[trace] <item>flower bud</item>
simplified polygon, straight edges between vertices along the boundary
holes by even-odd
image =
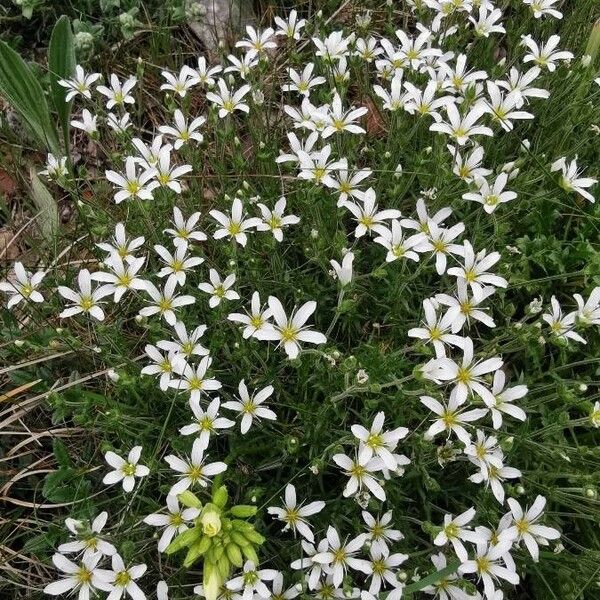
[[[201,521],[203,529],[203,533],[209,537],[213,537],[219,533],[221,529],[221,520],[219,514],[216,510],[212,509],[207,511],[203,511],[201,518]]]

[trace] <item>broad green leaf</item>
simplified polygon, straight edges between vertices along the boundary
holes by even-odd
[[[39,178],[34,168],[30,167],[30,172],[32,195],[35,205],[39,212],[37,219],[43,237],[49,242],[53,241],[58,229],[59,222],[58,209],[56,201],[46,187]]]
[[[20,116],[29,129],[31,133],[48,151],[60,156],[60,147],[55,125],[52,121],[50,113],[42,87],[31,69],[21,57],[6,43],[0,40],[0,93]]]
[[[76,61],[73,40],[73,36],[70,19],[64,14],[57,20],[51,35],[48,52],[48,64],[50,73],[51,89],[53,102],[58,115],[63,132],[64,144],[68,155],[69,143],[69,123],[72,105],[72,101],[66,102],[65,100],[68,90],[58,84],[58,80],[72,77],[75,73]]]

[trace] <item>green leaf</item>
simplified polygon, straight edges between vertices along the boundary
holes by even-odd
[[[60,438],[54,438],[53,443],[53,452],[58,464],[62,468],[68,468],[72,466],[72,464],[67,450],[64,444]]]
[[[73,76],[75,72],[76,62],[73,40],[73,36],[70,19],[64,15],[59,18],[54,27],[51,35],[48,52],[48,63],[50,75],[52,97],[55,108],[58,114],[63,131],[64,144],[68,155],[69,143],[69,123],[72,105],[72,101],[66,102],[65,100],[68,90],[57,83],[61,79],[67,79]]]
[[[20,116],[29,129],[32,135],[50,152],[60,157],[60,147],[55,125],[52,121],[50,113],[42,87],[31,69],[18,53],[13,50],[6,42],[0,40],[0,93]]]
[[[39,178],[34,168],[30,167],[30,172],[32,195],[35,205],[39,212],[38,221],[42,235],[47,241],[52,242],[54,239],[58,230],[59,220],[57,203],[46,187]]]

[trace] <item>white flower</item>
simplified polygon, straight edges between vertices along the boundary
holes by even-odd
[[[83,268],[78,275],[78,281],[79,291],[75,291],[65,286],[58,286],[58,290],[59,294],[73,303],[59,314],[59,318],[65,318],[73,316],[80,313],[88,314],[101,322],[105,317],[103,310],[99,305],[102,298],[113,293],[113,290],[108,286],[102,286],[92,291],[91,283],[92,281],[89,271]]]
[[[521,476],[521,471],[513,467],[503,466],[499,468],[493,465],[490,465],[468,478],[471,482],[478,484],[485,483],[486,487],[489,485],[495,498],[500,504],[504,503],[505,492],[502,484],[505,479],[513,479]]]
[[[401,214],[398,209],[390,209],[379,211],[376,202],[376,194],[374,188],[370,188],[365,192],[363,201],[360,205],[350,201],[343,202],[343,206],[349,210],[353,215],[357,223],[354,233],[357,238],[361,237],[367,233],[375,232],[382,236],[388,237],[390,233],[384,222],[387,220],[400,218]],[[393,231],[391,236],[393,239]],[[392,222],[392,228],[394,227]]]
[[[563,315],[561,307],[555,296],[551,296],[551,312],[543,314],[542,318],[550,327],[551,333],[560,339],[570,339],[585,344],[587,343],[583,337],[574,331],[576,323],[577,312],[572,312],[566,315]]]
[[[266,50],[276,48],[277,44],[272,38],[275,32],[272,28],[268,28],[262,31],[258,30],[247,24],[246,29],[247,37],[237,42],[235,47],[245,48],[256,53],[262,54]]]
[[[522,44],[528,47],[529,53],[524,56],[523,63],[532,62],[543,68],[547,68],[549,72],[554,72],[556,68],[555,62],[561,60],[570,60],[575,57],[570,51],[561,51],[556,49],[560,41],[560,35],[552,35],[547,42],[538,45],[529,34],[522,36]]]
[[[440,62],[440,72],[444,77],[442,85],[443,89],[449,89],[464,95],[467,89],[474,87],[478,81],[485,80],[488,76],[486,72],[482,70],[476,71],[472,71],[467,68],[467,56],[461,53],[457,56],[454,68],[450,67],[447,62]]]
[[[119,302],[126,291],[131,289],[140,290],[146,289],[147,281],[140,278],[137,275],[144,265],[146,259],[142,257],[140,258],[133,258],[125,263],[119,254],[114,253],[104,262],[112,272],[95,272],[91,274],[91,280],[98,281],[106,284],[98,290],[106,291],[115,295],[113,297],[114,302]]]
[[[83,131],[93,137],[97,134],[97,116],[91,114],[91,112],[87,109],[83,109],[81,117],[82,121],[72,120],[70,122],[71,126],[75,128]]]
[[[390,554],[389,549],[385,546],[372,546],[370,549],[369,574],[371,581],[369,589],[369,594],[378,594],[381,590],[382,586],[386,584],[396,588],[399,584],[397,577],[397,567],[410,557],[406,554],[398,553]]]
[[[314,544],[314,534],[305,518],[318,513],[325,507],[325,502],[321,501],[315,501],[306,505],[298,504],[297,501],[295,487],[291,484],[287,484],[285,490],[284,508],[268,507],[267,512],[286,524],[283,530],[291,529],[295,533],[297,530],[305,539]]]
[[[520,108],[529,97],[546,99],[550,96],[550,92],[544,89],[529,87],[533,82],[541,73],[540,67],[534,66],[525,73],[519,72],[515,67],[511,67],[507,81],[500,80],[495,83],[510,92],[516,93],[517,97],[516,107]]]
[[[254,419],[258,421],[263,418],[269,420],[276,420],[276,414],[270,409],[262,406],[263,402],[273,394],[274,388],[270,385],[250,395],[243,379],[239,382],[238,388],[239,400],[224,402],[222,407],[239,412],[242,416],[240,433],[245,434],[249,431]]]
[[[459,267],[452,267],[448,269],[447,273],[465,281],[470,286],[476,300],[480,301],[484,296],[484,285],[487,284],[496,287],[507,288],[508,282],[504,278],[494,275],[487,270],[495,265],[500,259],[500,254],[496,252],[487,253],[484,249],[475,254],[471,244],[467,239],[463,243],[464,248],[463,255],[463,264]]]
[[[451,95],[435,98],[438,88],[437,82],[431,80],[423,91],[409,82],[405,82],[405,87],[409,93],[408,98],[404,105],[404,109],[411,114],[416,114],[421,117],[427,115],[431,116],[436,121],[440,121],[442,118],[437,110],[446,106],[450,103],[454,103],[454,99]]]
[[[282,196],[276,203],[272,210],[268,208],[265,204],[257,203],[262,215],[262,221],[256,224],[256,231],[271,231],[275,239],[280,243],[283,239],[283,227],[296,224],[301,220],[297,215],[284,215],[286,204],[286,199]]]
[[[524,511],[520,504],[514,498],[508,498],[507,500],[512,518],[512,524],[505,533],[511,536],[516,543],[523,542],[527,548],[534,561],[538,563],[539,557],[539,545],[546,546],[549,544],[548,540],[560,539],[560,532],[556,529],[538,524],[537,522],[542,516],[546,503],[546,498],[540,495],[538,495],[531,507]]]
[[[584,325],[600,325],[600,286],[596,286],[589,295],[587,302],[583,298],[580,294],[574,294],[573,296],[576,301],[578,307],[577,312],[577,320]]]
[[[215,430],[230,428],[234,426],[235,422],[229,419],[219,416],[220,401],[218,397],[211,400],[206,410],[201,407],[199,396],[190,398],[189,404],[195,418],[194,422],[181,428],[179,433],[184,436],[189,435],[196,434],[206,449],[208,446],[211,434],[218,432]]]
[[[184,285],[186,280],[186,272],[203,263],[204,259],[200,257],[189,256],[187,241],[177,245],[173,254],[167,250],[164,246],[158,245],[153,246],[155,251],[166,265],[157,273],[158,277],[173,277],[181,287]]]
[[[280,155],[274,161],[279,164],[287,162],[298,163],[299,161],[299,151],[303,151],[307,154],[310,154],[315,144],[319,138],[319,133],[316,131],[311,132],[306,140],[300,140],[294,132],[288,132],[287,135],[291,153],[284,153],[280,151]]]
[[[341,266],[337,261],[332,259],[330,262],[334,270],[336,276],[342,287],[346,286],[351,282],[353,274],[353,269],[352,265],[354,258],[354,254],[351,252],[346,252],[343,257]]]
[[[175,292],[177,284],[177,280],[173,277],[169,277],[166,282],[162,291],[150,282],[146,282],[146,291],[150,298],[150,304],[139,311],[140,316],[150,316],[158,313],[169,325],[174,326],[177,320],[175,309],[195,303],[195,298],[190,295],[177,295]]]
[[[121,115],[116,115],[110,111],[107,115],[106,123],[109,127],[118,134],[120,134],[124,132],[131,127],[130,115],[127,111]]]
[[[523,0],[523,3],[530,6],[534,16],[537,19],[545,15],[549,15],[558,19],[562,19],[563,14],[559,11],[553,8],[553,4],[554,6],[558,0]]]
[[[375,518],[368,511],[362,511],[362,517],[366,525],[367,531],[365,540],[371,543],[371,547],[380,549],[387,548],[387,543],[401,540],[404,537],[401,532],[390,527],[392,516],[392,510],[386,512],[380,517]]]
[[[145,594],[137,584],[135,580],[143,576],[147,569],[146,564],[139,564],[126,568],[123,560],[120,555],[114,554],[111,559],[112,565],[112,570],[108,571],[100,570],[100,576],[109,586],[110,592],[106,600],[119,600],[125,595],[129,595],[134,600],[146,600]]]
[[[449,136],[462,146],[474,135],[484,135],[492,137],[494,132],[488,127],[476,124],[486,111],[486,104],[482,102],[477,102],[469,111],[466,115],[461,116],[458,109],[454,103],[450,103],[445,106],[446,110],[446,120],[435,122],[429,127],[430,131],[435,131],[447,134]]]
[[[7,308],[10,309],[16,305],[22,300],[40,303],[44,301],[44,297],[37,289],[46,275],[46,271],[38,271],[34,273],[27,271],[21,262],[16,261],[13,266],[14,277],[0,282],[0,290],[8,295]]]
[[[481,146],[477,145],[472,149],[470,153],[464,157],[460,153],[459,148],[451,145],[447,145],[448,151],[452,154],[453,160],[453,173],[463,180],[469,183],[477,176],[485,178],[493,172],[489,169],[485,168],[481,166],[484,155],[484,150]]]
[[[446,357],[445,346],[446,344],[460,348],[464,348],[464,338],[450,333],[452,327],[460,310],[456,307],[451,308],[442,316],[438,316],[436,309],[436,304],[430,299],[423,300],[424,322],[422,323],[423,327],[412,328],[408,331],[407,336],[431,342],[438,358]]]
[[[445,207],[439,210],[431,217],[428,213],[427,207],[423,198],[418,198],[416,203],[417,219],[410,219],[408,218],[402,219],[401,223],[402,227],[409,228],[428,235],[430,234],[430,226],[432,222],[441,227],[444,225],[444,221],[452,214],[452,209],[448,207]]]
[[[183,217],[183,213],[178,207],[174,206],[173,211],[174,218],[173,221],[173,229],[168,228],[162,231],[173,237],[173,242],[175,246],[186,245],[192,241],[203,241],[207,240],[206,234],[195,229],[201,215],[200,211],[190,215],[187,220]]]
[[[477,192],[469,192],[462,195],[463,199],[474,201],[483,205],[484,211],[488,214],[492,214],[499,204],[508,202],[517,198],[517,193],[510,191],[504,191],[508,178],[508,174],[502,171],[491,186],[484,178],[477,176],[474,181],[479,188]]]
[[[576,192],[591,202],[595,202],[594,196],[585,189],[592,187],[597,183],[597,179],[586,177],[581,177],[582,171],[577,166],[577,157],[568,164],[565,156],[555,161],[551,166],[551,172],[561,171],[560,186],[568,192]]]
[[[333,460],[344,472],[349,479],[342,494],[346,497],[350,497],[362,491],[364,486],[379,500],[383,502],[386,498],[385,491],[373,473],[381,470],[380,465],[380,460],[376,457],[369,458],[367,453],[361,452],[353,459],[346,455],[339,453],[332,456]]]
[[[133,104],[136,102],[130,92],[137,83],[137,79],[133,76],[130,77],[122,83],[115,74],[112,74],[110,78],[110,87],[102,86],[97,86],[97,91],[108,98],[106,106],[109,110],[116,106],[123,106],[126,104]]]
[[[486,112],[490,114],[493,120],[499,122],[502,128],[506,131],[511,131],[514,126],[511,120],[524,120],[533,119],[534,115],[528,112],[514,109],[519,107],[522,102],[522,97],[518,91],[512,91],[505,95],[501,91],[498,85],[491,81],[487,81],[487,90],[489,99],[484,101]]]
[[[364,544],[366,534],[361,534],[345,543],[341,542],[340,537],[335,527],[329,526],[327,532],[328,550],[324,552],[320,552],[313,557],[313,561],[317,562],[322,564],[325,571],[332,575],[332,582],[335,587],[339,587],[342,583],[344,577],[348,568],[360,571],[366,574],[370,574],[370,567],[368,561],[354,557]]]
[[[239,59],[233,55],[228,56],[231,66],[226,67],[223,72],[228,73],[235,72],[239,73],[240,77],[245,80],[250,73],[252,69],[258,65],[259,60],[255,52],[250,51],[240,59]]]
[[[102,553],[95,553],[83,558],[79,565],[72,562],[59,553],[55,553],[51,559],[57,569],[66,574],[65,578],[49,584],[44,587],[44,593],[50,595],[56,596],[65,594],[78,592],[78,600],[89,600],[91,594],[95,593],[96,588],[105,591],[109,591],[110,587],[100,578],[98,564],[102,557]]]
[[[368,112],[367,107],[362,107],[345,111],[342,106],[342,102],[338,93],[336,92],[332,101],[328,112],[327,125],[320,135],[325,139],[335,133],[346,131],[356,134],[367,133],[363,128],[355,124],[355,121]]]
[[[422,591],[429,595],[438,596],[440,600],[477,600],[480,596],[470,596],[465,593],[462,588],[455,584],[460,580],[456,573],[452,573],[435,582],[431,585],[423,588]],[[442,552],[429,556],[437,572],[444,570],[447,566],[446,556]]]
[[[47,156],[46,168],[38,173],[41,175],[45,175],[51,180],[58,179],[68,175],[68,170],[66,165],[67,157],[55,157],[51,152]]]
[[[167,495],[166,502],[167,514],[163,513],[152,513],[144,518],[144,523],[152,526],[164,528],[158,543],[158,551],[163,553],[177,533],[180,534],[188,529],[187,523],[192,521],[199,516],[200,512],[197,508],[181,508],[177,497],[172,495]]]
[[[300,179],[311,180],[318,184],[321,184],[332,189],[336,187],[336,183],[332,176],[334,171],[341,168],[347,168],[347,163],[341,160],[329,160],[331,153],[331,146],[328,144],[318,151],[309,153],[302,150],[298,150],[297,154],[299,162],[299,172],[298,176]]]
[[[352,172],[348,171],[346,158],[341,160],[344,162],[344,167],[338,168],[337,172],[333,172],[333,181],[335,185],[331,186],[339,192],[337,207],[343,207],[349,196],[358,200],[364,200],[365,192],[357,187],[359,183],[371,175],[372,171],[369,169],[362,169]]]
[[[141,374],[146,375],[160,375],[159,380],[159,386],[162,391],[167,391],[171,378],[175,370],[176,365],[184,359],[174,349],[168,349],[168,354],[164,354],[159,351],[157,347],[147,343],[144,350],[146,355],[154,362],[142,368]]]
[[[272,328],[271,324],[267,321],[272,317],[272,312],[268,307],[263,309],[260,299],[259,292],[255,291],[252,296],[250,309],[246,314],[238,313],[232,313],[227,316],[228,320],[245,325],[242,335],[245,340],[251,337],[259,337],[259,332]]]
[[[355,42],[355,48],[354,55],[358,56],[370,64],[375,58],[383,53],[383,49],[379,47],[379,41],[372,36],[366,39],[360,38]]]
[[[478,429],[476,432],[476,440],[472,442],[464,448],[463,452],[467,456],[469,461],[480,469],[485,470],[493,467],[500,469],[503,465],[504,456],[502,451],[498,444],[498,439],[493,436],[486,436],[482,430]]]
[[[332,64],[334,60],[338,60],[349,53],[349,46],[354,38],[354,33],[347,37],[344,37],[344,31],[332,31],[324,40],[314,37],[311,39],[317,48],[315,55],[325,59]]]
[[[198,77],[198,81],[200,85],[210,87],[215,84],[215,80],[213,76],[221,72],[224,68],[220,65],[216,65],[213,67],[209,67],[206,60],[205,56],[200,56],[198,59],[198,66],[196,70],[196,73]]]
[[[172,352],[181,354],[187,358],[189,358],[195,355],[200,356],[204,356],[209,354],[209,350],[199,343],[199,339],[203,336],[207,329],[206,325],[199,325],[190,333],[188,333],[184,323],[178,320],[173,326],[178,339],[178,341],[172,340],[162,340],[157,343],[158,348]]]
[[[190,458],[186,461],[174,455],[170,455],[165,458],[171,469],[177,472],[180,480],[172,486],[169,493],[175,496],[197,484],[205,488],[209,485],[209,478],[223,472],[227,469],[227,465],[222,462],[216,462],[205,464],[204,447],[200,439],[196,439],[193,444]]]
[[[497,23],[502,17],[502,11],[498,8],[494,8],[491,3],[487,4],[481,4],[478,13],[478,17],[476,20],[473,16],[469,16],[469,20],[473,25],[476,35],[483,37],[488,38],[491,33],[507,33],[502,23]]]
[[[482,295],[478,299],[473,296],[469,297],[468,290],[468,285],[465,279],[456,279],[457,289],[455,295],[451,296],[446,294],[436,294],[435,298],[440,304],[459,309],[455,316],[451,329],[454,334],[462,329],[467,322],[470,326],[471,318],[489,327],[495,327],[495,323],[483,307],[479,309],[479,305],[489,297],[495,293],[495,288],[488,286],[482,288]]]
[[[217,83],[219,90],[218,92],[206,92],[206,99],[219,107],[219,117],[223,118],[237,110],[247,113],[250,111],[249,106],[242,101],[250,90],[250,85],[242,85],[236,92],[228,88],[224,80],[220,78]]]
[[[180,97],[183,98],[192,87],[200,82],[199,76],[195,71],[185,64],[180,70],[179,74],[175,75],[167,71],[162,71],[161,74],[166,81],[167,82],[160,86],[160,90],[168,90],[172,91]]]
[[[187,390],[190,394],[190,399],[199,400],[202,394],[220,389],[222,386],[221,382],[215,379],[206,378],[206,374],[212,363],[212,358],[204,355],[196,367],[180,360],[175,361],[173,365],[173,370],[182,377],[178,379],[174,378],[168,382],[170,387],[180,390]]]
[[[274,580],[278,573],[275,569],[268,569],[256,570],[256,565],[248,559],[243,566],[243,575],[233,578],[226,582],[227,589],[242,593],[238,595],[241,600],[253,600],[255,597],[264,600],[271,598],[271,593],[263,581],[270,581]]]
[[[114,197],[115,203],[118,204],[125,200],[135,198],[142,200],[152,200],[153,196],[152,192],[159,184],[153,180],[157,173],[155,169],[146,169],[138,172],[136,160],[133,156],[127,156],[125,164],[125,174],[120,173],[113,170],[107,170],[105,174],[107,179],[112,183],[119,188]]]
[[[283,91],[296,91],[306,97],[309,97],[311,92],[311,88],[326,83],[326,79],[321,76],[317,76],[313,77],[314,63],[308,62],[301,73],[290,67],[287,70],[290,79],[290,83],[285,84],[281,87]]]
[[[485,541],[473,530],[464,526],[472,521],[476,513],[475,508],[472,507],[454,518],[449,514],[444,514],[444,522],[442,530],[438,533],[434,540],[435,546],[445,546],[449,541],[452,545],[457,556],[461,562],[465,562],[468,558],[468,553],[462,541],[467,541],[475,544]]]
[[[75,68],[75,76],[70,79],[62,79],[58,80],[58,84],[70,91],[66,93],[65,102],[70,102],[74,97],[80,94],[89,100],[91,100],[91,85],[101,78],[101,73],[92,73],[86,74],[83,68],[79,64]]]
[[[271,600],[292,600],[298,596],[301,591],[297,584],[293,585],[284,591],[283,586],[283,575],[278,571],[275,577],[272,582],[272,589]]]
[[[95,518],[88,527],[87,523],[71,518],[65,519],[65,524],[68,529],[76,538],[76,540],[67,542],[58,546],[58,552],[67,554],[70,553],[79,553],[83,550],[83,560],[96,553],[100,553],[101,556],[110,556],[116,553],[116,548],[110,543],[98,537],[107,522],[108,514],[105,510]]]
[[[130,263],[137,259],[134,257],[133,252],[143,245],[145,238],[142,236],[129,240],[127,237],[124,225],[120,222],[115,225],[115,234],[110,243],[100,243],[96,244],[97,247],[105,251],[108,255],[107,259],[110,259],[110,256],[115,253],[119,255],[125,261]]]
[[[293,310],[291,316],[287,316],[280,301],[275,296],[269,296],[268,303],[275,322],[270,329],[257,332],[256,337],[261,340],[278,341],[290,359],[296,358],[301,350],[300,342],[315,344],[321,344],[326,343],[327,339],[322,333],[314,331],[304,324],[315,311],[317,305],[315,301],[310,301],[305,303],[297,309]]]
[[[508,568],[503,562],[503,556],[508,553],[513,543],[508,540],[504,540],[495,545],[489,545],[485,542],[477,543],[475,559],[464,561],[458,570],[462,574],[475,573],[483,583],[485,598],[488,600],[494,600],[497,598],[495,586],[495,581],[502,579],[516,585],[519,583],[519,577],[514,568]]]
[[[141,165],[145,169],[151,169],[155,168],[159,160],[159,153],[163,146],[163,137],[161,133],[152,140],[150,147],[139,138],[133,138],[131,142],[138,152],[139,156],[135,157],[137,163]]]
[[[390,83],[390,91],[379,85],[374,85],[373,90],[377,96],[383,100],[383,108],[392,112],[394,112],[404,107],[405,103],[412,96],[406,91],[402,91],[402,70],[394,75]]]
[[[307,578],[308,588],[312,590],[316,589],[323,573],[323,565],[319,562],[317,562],[313,559],[319,554],[327,551],[328,547],[328,540],[325,538],[318,543],[317,548],[314,545],[303,540],[301,541],[302,553],[302,558],[294,561],[290,565],[292,569],[308,569]]]
[[[190,140],[194,140],[200,143],[204,140],[204,136],[196,130],[206,122],[206,118],[202,116],[195,118],[189,124],[180,109],[176,109],[174,115],[174,126],[168,126],[164,125],[159,127],[159,132],[166,135],[171,136],[175,139],[174,144],[174,149],[177,150]]]
[[[223,299],[232,300],[238,299],[240,298],[239,294],[230,288],[234,285],[236,278],[235,274],[229,274],[223,281],[215,269],[209,269],[209,276],[210,282],[203,282],[198,285],[198,289],[211,295],[209,302],[210,309],[218,306]]]
[[[493,401],[487,400],[484,401],[490,410],[494,429],[499,429],[502,424],[503,419],[502,414],[506,414],[521,421],[525,421],[526,417],[525,411],[519,407],[511,403],[523,397],[528,393],[528,389],[526,385],[519,385],[508,388],[505,387],[506,381],[506,376],[503,370],[497,370],[494,374],[492,389]]]
[[[279,36],[284,36],[295,40],[299,40],[301,36],[301,29],[306,25],[306,20],[297,18],[297,9],[293,9],[289,12],[287,20],[285,20],[279,16],[275,16],[274,19],[275,24],[280,28],[275,31],[274,35]]]
[[[428,408],[437,415],[437,417],[424,435],[425,439],[431,440],[438,434],[445,431],[448,436],[453,432],[463,444],[468,445],[470,442],[470,436],[464,426],[467,423],[478,420],[487,414],[487,409],[474,409],[466,411],[462,410],[456,398],[456,393],[452,391],[447,406],[444,405],[430,396],[421,396],[420,401]]]
[[[171,166],[171,152],[172,148],[170,144],[166,144],[160,149],[154,175],[158,183],[162,187],[166,187],[178,194],[182,194],[182,187],[178,179],[184,175],[192,171],[192,165]]]
[[[484,375],[495,372],[503,366],[502,358],[497,357],[476,361],[474,355],[474,348],[472,339],[467,337],[462,340],[463,357],[460,365],[451,358],[443,357],[430,361],[429,368],[435,374],[432,378],[436,381],[447,381],[455,385],[456,393],[456,399],[459,404],[463,404],[467,399],[470,393],[476,394],[483,400],[493,403],[494,398],[491,392],[484,384]]]
[[[247,243],[247,236],[246,232],[261,225],[262,221],[258,218],[254,217],[250,218],[245,218],[242,201],[238,198],[233,199],[231,211],[229,215],[217,210],[212,210],[208,213],[222,226],[213,234],[214,239],[220,239],[227,237],[234,240],[241,245],[245,247]]]
[[[121,482],[124,492],[131,492],[134,487],[136,477],[140,478],[148,475],[150,471],[147,466],[138,464],[141,456],[142,446],[135,446],[128,454],[127,461],[112,451],[106,452],[105,457],[106,462],[114,469],[105,475],[103,479],[103,484],[108,485],[112,485]]]
[[[396,459],[392,453],[395,449],[399,441],[408,435],[409,429],[405,427],[399,427],[392,430],[382,431],[385,418],[384,412],[381,411],[377,413],[369,430],[361,425],[356,424],[351,426],[351,430],[353,434],[359,441],[359,457],[368,461],[374,456],[378,456],[389,470],[395,470],[398,465]]]

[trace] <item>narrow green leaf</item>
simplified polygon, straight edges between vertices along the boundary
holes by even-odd
[[[451,561],[446,567],[423,578],[405,587],[403,591],[403,595],[409,596],[414,593],[422,590],[428,586],[434,584],[455,573],[461,565],[458,561]]]
[[[28,65],[7,43],[0,41],[0,93],[17,112],[28,127],[32,135],[51,152],[58,156],[60,155],[60,147],[55,125],[52,121],[44,93],[38,80]]]
[[[33,166],[30,170],[32,197],[39,212],[38,221],[42,235],[47,241],[52,242],[57,232],[59,223],[58,208],[56,201],[46,187],[39,178]]]
[[[69,145],[69,124],[72,105],[72,101],[66,102],[65,100],[68,90],[57,83],[61,79],[67,79],[73,76],[75,72],[76,62],[73,40],[73,36],[70,19],[64,15],[59,18],[54,27],[51,35],[48,52],[48,64],[50,73],[51,89],[53,102],[58,115],[63,132],[64,144],[68,155]]]

